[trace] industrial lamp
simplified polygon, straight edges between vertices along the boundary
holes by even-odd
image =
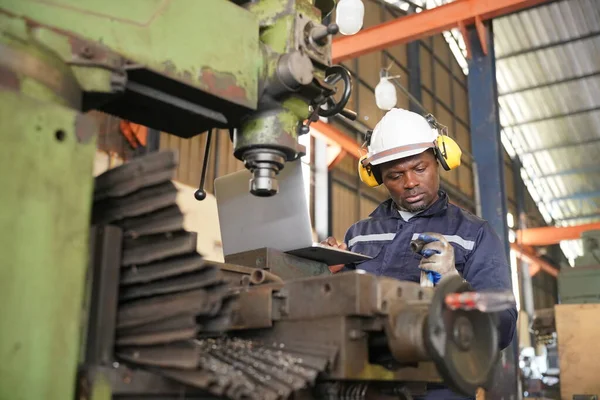
[[[392,76],[390,77],[387,69],[382,69],[380,72],[380,80],[375,89],[375,98],[377,107],[381,109],[386,111],[390,110],[396,106],[397,100],[397,95],[395,85],[390,81],[400,76]]]
[[[364,5],[361,0],[340,0],[336,8],[336,23],[339,28],[339,32],[345,35],[352,35],[358,32],[363,27],[364,9]]]

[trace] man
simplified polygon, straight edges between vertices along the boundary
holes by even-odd
[[[440,189],[439,166],[446,161],[436,154],[435,140],[439,134],[424,117],[406,110],[392,109],[382,118],[373,131],[368,148],[367,163],[378,184],[384,184],[391,198],[380,204],[367,219],[359,221],[350,227],[345,236],[344,243],[339,244],[332,236],[322,243],[371,256],[372,260],[344,266],[344,270],[360,269],[373,274],[393,277],[401,280],[419,282],[423,271],[433,272],[435,282],[448,275],[459,274],[473,286],[474,290],[511,289],[510,270],[501,241],[487,222],[456,206],[449,203],[447,194]],[[517,313],[515,308],[499,313],[500,348],[507,348],[514,335]],[[433,385],[424,399],[465,399],[447,389]],[[419,237],[428,242],[419,255],[410,250],[410,241]]]

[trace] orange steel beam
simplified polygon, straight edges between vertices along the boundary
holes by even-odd
[[[345,157],[346,156],[346,152],[338,146],[328,146],[327,150],[328,152],[327,156],[328,158],[328,168],[329,170],[333,170]]]
[[[600,223],[590,223],[581,225],[564,227],[549,227],[531,228],[517,231],[516,233],[520,244],[531,246],[542,246],[556,244],[563,240],[572,240],[579,239],[582,233],[589,230],[600,230]]]
[[[542,259],[528,250],[514,243],[511,243],[510,247],[517,255],[522,261],[527,262],[530,266],[530,275],[532,276],[542,270],[554,277],[557,277],[559,271],[551,264]]]
[[[323,138],[330,143],[339,146],[343,152],[357,159],[360,158],[361,152],[361,146],[353,139],[332,125],[321,121],[317,121],[309,125],[317,131],[311,131],[315,135]],[[363,154],[366,153],[366,149],[364,149]]]
[[[456,0],[456,1],[419,13],[401,17],[372,27],[367,28],[352,36],[344,36],[334,39],[332,47],[332,58],[336,64],[372,52],[396,45],[413,41],[440,33],[461,26],[465,27],[473,24],[477,25],[479,36],[483,43],[482,22],[503,15],[541,4],[550,0]]]

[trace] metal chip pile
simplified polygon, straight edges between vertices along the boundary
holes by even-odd
[[[123,231],[123,241],[116,337],[116,357],[131,365],[137,365],[187,385],[205,389],[212,394],[232,399],[251,399],[272,400],[289,398],[293,392],[313,385],[318,373],[325,370],[332,357],[331,349],[311,349],[309,345],[286,346],[279,344],[265,345],[246,340],[219,337],[228,329],[236,297],[221,275],[219,267],[203,260],[196,250],[197,243],[196,234],[184,230],[182,213],[176,203],[177,190],[172,181],[178,158],[174,152],[160,152],[141,157],[97,177],[94,196],[93,225],[118,225]]]
[[[233,399],[277,400],[289,398],[294,392],[313,386],[319,372],[324,371],[331,359],[331,351],[317,351],[308,344],[303,345],[301,349],[292,348],[279,344],[270,344],[234,338],[209,338],[168,345],[158,348],[134,348],[124,349],[117,354],[121,359],[150,367],[161,367],[157,372],[170,378],[189,385],[203,388],[215,395]]]

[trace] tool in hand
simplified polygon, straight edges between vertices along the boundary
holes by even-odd
[[[434,287],[434,273],[430,271],[425,271],[421,270],[420,285],[422,287]],[[410,246],[412,251],[418,254],[420,254],[424,247],[426,243],[423,239],[415,239],[410,242]]]

